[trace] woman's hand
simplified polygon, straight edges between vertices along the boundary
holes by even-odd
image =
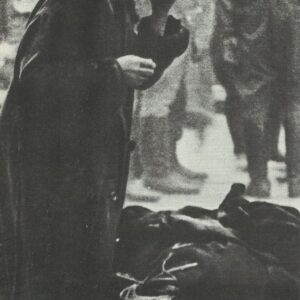
[[[133,55],[128,55],[118,58],[117,61],[123,71],[126,82],[127,85],[132,88],[138,88],[141,86],[148,80],[153,76],[156,66],[152,59],[147,59],[143,58]]]

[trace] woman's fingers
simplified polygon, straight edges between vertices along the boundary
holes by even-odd
[[[141,58],[140,65],[139,63],[140,68],[144,68],[155,69],[156,67],[156,66],[155,62],[151,59],[145,59]]]
[[[153,69],[145,68],[139,68],[138,72],[140,76],[144,77],[148,77],[146,78],[153,76],[154,72],[154,70]]]
[[[127,83],[129,87],[135,88],[142,85],[144,83],[151,78],[154,74],[156,66],[155,62],[151,59],[147,59],[140,57],[132,55],[129,55],[118,58],[117,60],[120,66],[123,71],[126,82]]]

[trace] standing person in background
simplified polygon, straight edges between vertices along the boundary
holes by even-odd
[[[151,0],[153,14],[139,23],[138,34],[134,36],[132,14],[128,11],[133,3],[121,0],[40,0],[31,15],[15,61],[14,77],[2,112],[0,126],[1,143],[0,176],[1,267],[0,297],[4,300],[76,300],[113,299],[111,283],[114,247],[119,216],[123,205],[127,181],[130,144],[129,140],[134,88],[147,88],[154,83],[175,57],[183,53],[188,43],[188,33],[177,20],[167,16],[175,0]]]
[[[158,200],[159,194],[153,194],[153,191],[169,194],[194,194],[199,192],[199,187],[207,177],[206,173],[195,172],[181,165],[177,156],[177,143],[182,136],[183,128],[188,122],[186,110],[189,106],[189,112],[196,115],[198,124],[209,115],[201,105],[201,101],[206,102],[201,97],[203,91],[212,88],[206,86],[202,88],[200,75],[196,73],[196,80],[190,85],[186,76],[193,64],[192,57],[194,53],[191,41],[187,51],[172,63],[161,78],[152,88],[137,93],[137,101],[133,134],[139,137],[136,150],[133,155],[131,170],[132,176],[132,183],[128,192],[128,199]],[[211,15],[207,16],[208,2],[201,4],[196,1],[177,1],[172,10],[173,14],[185,20],[186,25],[192,32],[191,40],[198,38],[208,49],[209,41],[206,26],[212,25],[207,21]],[[137,188],[133,179],[140,178],[147,189]],[[201,9],[201,13],[194,16],[195,8]],[[193,72],[199,71],[197,62]],[[193,20],[186,22],[190,14]],[[197,37],[198,30],[203,34]],[[198,22],[202,25],[199,29]],[[202,52],[204,47],[200,47]]]
[[[137,155],[138,155],[141,167],[141,176],[143,183],[148,189],[168,194],[197,194],[199,191],[199,182],[194,182],[179,172],[177,168],[175,170],[174,165],[178,163],[177,158],[177,142],[181,136],[182,125],[183,121],[176,118],[176,125],[180,122],[180,131],[177,131],[178,126],[176,126],[171,118],[171,108],[177,98],[181,85],[185,60],[185,54],[176,59],[154,86],[147,90],[137,92],[137,105],[138,121],[135,125],[134,131],[138,137]],[[182,110],[180,114],[185,113]],[[175,117],[179,117],[178,113]],[[193,173],[193,176],[198,175]]]
[[[270,156],[270,140],[269,136],[270,118],[277,118],[279,123],[279,117],[272,114],[274,107],[280,102],[285,90],[284,78],[287,60],[283,46],[278,36],[283,33],[282,40],[287,36],[287,32],[276,33],[274,29],[274,20],[279,23],[284,22],[285,9],[281,13],[278,9],[279,16],[275,16],[273,13],[278,4],[268,0],[257,0],[253,1],[243,0],[218,0],[216,4],[216,25],[211,48],[216,73],[219,80],[229,92],[229,96],[239,101],[239,110],[235,107],[230,113],[238,120],[238,124],[230,125],[231,129],[237,129],[236,136],[241,143],[241,134],[243,134],[250,178],[250,183],[247,190],[248,194],[255,197],[266,198],[270,196],[270,182],[268,178],[267,162]],[[241,126],[242,132],[238,129],[234,126]]]
[[[214,26],[214,1],[206,0],[194,1],[194,6],[184,13],[186,21],[189,25],[191,35],[190,42],[190,46],[188,52],[189,61],[186,65],[183,81],[183,86],[186,105],[185,107],[186,115],[185,117],[187,126],[194,128],[198,131],[200,140],[203,141],[205,131],[208,125],[211,124],[214,104],[212,94],[212,87],[214,84],[215,79],[210,54],[210,41]]]
[[[233,48],[236,47],[237,40],[234,34],[234,28],[229,29],[230,25],[226,29],[233,32],[228,34],[227,40],[222,36],[225,30],[222,26],[217,26],[214,32],[214,38],[212,39],[211,52],[215,62],[215,70],[219,80],[221,80],[226,89],[227,95],[225,106],[225,113],[234,148],[234,154],[238,160],[243,161],[246,150],[245,145],[244,128],[243,128],[241,96],[230,78],[223,72],[220,57],[224,54],[224,63],[226,66],[226,61],[234,63],[234,52]],[[267,150],[269,159],[278,162],[284,162],[285,158],[280,152],[278,146],[279,140],[280,128],[283,123],[283,119],[281,95],[278,95],[277,100],[272,103],[275,104],[271,106],[270,111],[269,122],[267,126],[267,140],[268,148]],[[222,18],[221,14],[224,13],[223,23],[232,22],[227,18],[225,10],[219,9],[219,14],[215,17],[220,20]]]

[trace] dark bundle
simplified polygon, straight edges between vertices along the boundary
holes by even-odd
[[[263,202],[250,202],[243,198],[245,187],[236,183],[217,210],[208,210],[197,207],[186,207],[177,211],[168,211],[154,212],[144,208],[135,206],[124,209],[120,229],[117,256],[117,271],[124,280],[124,274],[129,274],[133,283],[125,282],[125,288],[121,294],[124,299],[143,299],[143,297],[170,299],[205,299],[209,300],[220,299],[224,300],[263,299],[273,300],[286,299],[299,299],[300,267],[299,263],[300,243],[300,214],[296,209]]]

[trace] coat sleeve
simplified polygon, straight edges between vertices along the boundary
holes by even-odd
[[[150,21],[149,17],[143,18],[140,23],[138,28],[137,45],[137,54],[142,57],[148,58],[152,58],[157,65],[156,71],[153,77],[141,88],[143,89],[147,88],[154,84],[160,77],[165,69],[171,64],[174,59],[184,53],[187,48],[189,41],[189,31],[182,26],[180,21],[176,19],[172,16],[169,16],[166,26],[165,34],[162,36],[158,36],[152,29],[150,25]]]
[[[76,101],[87,101],[92,99],[97,100],[97,95],[101,95],[103,113],[107,115],[116,111],[127,95],[127,89],[121,68],[114,58],[107,57],[101,60],[91,60],[86,53],[85,49],[79,49],[87,45],[77,46],[86,43],[81,43],[82,33],[78,34],[78,29],[81,25],[73,24],[68,20],[64,20],[66,14],[62,10],[58,3],[57,7],[47,8],[41,8],[31,20],[27,27],[26,32],[20,45],[16,60],[15,75],[15,80],[19,83],[20,89],[28,95],[27,99],[40,99],[39,103],[35,103],[35,105],[52,106],[54,97],[59,102],[65,101],[65,105],[74,105]]]

